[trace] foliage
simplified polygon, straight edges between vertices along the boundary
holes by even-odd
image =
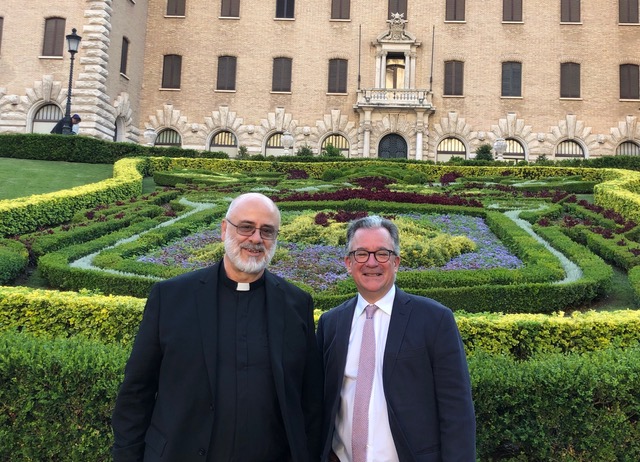
[[[492,148],[490,144],[485,143],[479,146],[475,151],[476,156],[475,157],[475,161],[493,161]]]
[[[311,157],[313,156],[313,152],[311,148],[306,144],[304,145],[299,147],[296,152],[296,156],[303,157]]]
[[[324,147],[321,153],[322,158],[323,157],[342,157],[342,154],[340,149],[336,147],[334,147],[331,143],[327,143]]]

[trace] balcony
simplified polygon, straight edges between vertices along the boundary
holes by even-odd
[[[370,108],[374,107],[385,108],[416,108],[433,109],[432,102],[432,94],[429,90],[423,89],[399,89],[375,88],[373,89],[366,89],[358,90],[358,99],[355,108]]]

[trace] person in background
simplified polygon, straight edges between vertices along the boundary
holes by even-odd
[[[116,401],[112,419],[114,438],[112,453],[114,461],[216,462],[223,461],[259,462],[316,462],[319,458],[322,403],[322,367],[314,332],[313,303],[310,295],[265,269],[275,253],[281,213],[270,199],[258,193],[248,193],[233,199],[220,227],[225,249],[223,260],[212,266],[157,283],[151,290]]]
[[[357,296],[323,314],[318,323],[317,339],[324,362],[324,409],[322,461],[363,462],[387,461],[475,462],[475,415],[465,351],[452,311],[434,300],[405,293],[394,285],[400,262],[399,229],[389,220],[374,215],[351,222],[347,232],[345,264],[358,290]]]
[[[81,120],[80,116],[78,114],[74,114],[71,118],[71,134],[77,135],[79,131],[79,124]],[[61,118],[53,128],[50,133],[53,134],[62,134],[64,126],[65,121],[65,117]]]

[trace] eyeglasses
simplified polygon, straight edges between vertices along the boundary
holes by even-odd
[[[278,230],[272,227],[263,227],[257,228],[256,226],[248,224],[243,224],[237,225],[233,223],[229,220],[225,219],[228,223],[235,227],[238,234],[244,236],[251,236],[255,233],[256,229],[259,230],[261,237],[266,240],[275,240],[278,234]]]
[[[371,254],[373,254],[376,261],[380,263],[385,263],[389,261],[391,255],[395,255],[394,251],[386,249],[382,249],[370,252],[365,250],[358,250],[352,251],[347,254],[353,257],[357,263],[366,263],[369,259]]]

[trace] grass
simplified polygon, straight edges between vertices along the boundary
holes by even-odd
[[[104,180],[113,176],[113,166],[109,164],[92,164],[4,158],[0,158],[0,200],[7,199],[14,199],[20,197],[57,191]]]

